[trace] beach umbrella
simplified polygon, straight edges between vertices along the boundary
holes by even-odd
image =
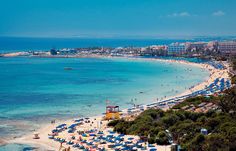
[[[110,134],[115,134],[115,132],[113,131],[109,131]]]
[[[69,128],[73,128],[77,126],[77,124],[73,124],[68,127]]]
[[[87,145],[91,145],[90,146],[94,144],[91,142],[87,142]]]
[[[122,137],[126,135],[123,134],[119,134],[118,137]]]
[[[137,148],[141,148],[142,146],[142,144],[141,143],[137,143],[136,146]]]
[[[49,139],[53,139],[55,137],[51,135],[48,136]]]
[[[116,137],[115,140],[116,140],[120,141],[124,139],[120,137]]]
[[[70,129],[69,128],[68,133],[74,133],[75,129]]]
[[[107,138],[109,138],[113,137],[113,135],[107,135]]]
[[[125,141],[126,146],[127,144],[131,144],[133,142],[129,140],[127,141]]]
[[[130,150],[130,148],[129,147],[125,147],[120,150]]]
[[[152,144],[149,144],[148,147],[156,147]]]
[[[59,142],[63,143],[64,141],[65,143],[65,139],[60,139]]]
[[[105,134],[101,131],[100,130],[97,134],[101,135]]]
[[[84,137],[88,137],[87,136],[85,133],[81,135]]]
[[[82,122],[84,120],[82,119],[77,119],[79,120],[75,120],[75,122]]]
[[[80,146],[77,142],[74,146],[73,144],[73,147],[80,147]]]
[[[92,133],[90,133],[89,136],[96,136],[96,134]]]
[[[60,125],[59,125],[55,128],[61,128],[66,126],[66,124],[62,124]]]
[[[53,133],[58,132],[58,130],[57,129],[53,129],[52,132]]]
[[[81,122],[77,122],[74,124],[78,125],[82,125],[83,124],[82,120]]]

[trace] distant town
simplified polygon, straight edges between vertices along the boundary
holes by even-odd
[[[190,42],[180,43],[178,42],[167,45],[153,45],[145,47],[118,47],[114,48],[108,47],[99,47],[77,48],[68,48],[58,49],[54,48],[50,50],[46,51],[34,50],[21,52],[0,54],[2,56],[8,57],[9,56],[28,56],[51,57],[77,57],[100,56],[121,56],[119,57],[126,56],[126,57],[133,56],[170,56],[195,57],[208,58],[212,56],[223,56],[221,57],[230,56],[236,56],[236,39],[231,41],[225,41],[195,42]]]

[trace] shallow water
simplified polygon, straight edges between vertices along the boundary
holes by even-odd
[[[0,58],[0,125],[1,137],[15,137],[26,133],[35,129],[41,124],[50,122],[53,119],[63,119],[82,116],[91,116],[103,113],[105,110],[105,100],[109,99],[111,105],[119,105],[121,109],[130,107],[132,103],[141,104],[153,102],[165,96],[172,96],[182,92],[194,85],[205,80],[209,75],[208,71],[203,70],[199,68],[188,65],[151,61],[138,60],[116,59],[75,58]],[[73,70],[65,70],[64,67],[71,67]]]
[[[6,144],[8,145],[0,146],[0,151],[34,151],[38,150],[38,148],[29,146],[30,145],[20,144]]]

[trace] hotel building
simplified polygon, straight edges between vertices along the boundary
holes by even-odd
[[[203,50],[207,47],[207,43],[205,42],[186,42],[186,50],[190,51],[195,50]]]
[[[228,41],[224,42],[218,42],[217,47],[219,52],[223,54],[231,54],[236,55],[236,41]]]
[[[169,45],[168,46],[168,50],[167,48],[168,55],[180,55],[186,53],[186,47],[184,43],[173,43]]]

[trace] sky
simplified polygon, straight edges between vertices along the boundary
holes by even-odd
[[[236,8],[235,10],[236,0],[0,0],[0,36],[31,37],[160,37],[195,36],[236,36]]]

